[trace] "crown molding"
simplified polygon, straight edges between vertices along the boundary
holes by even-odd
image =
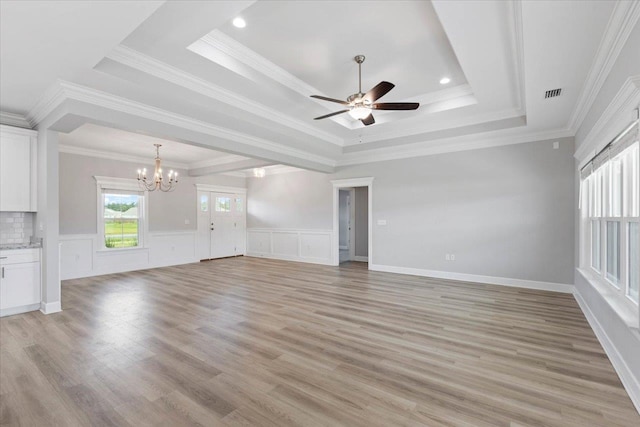
[[[122,162],[127,162],[139,164],[153,163],[153,157],[144,157],[124,154],[75,146],[62,144],[59,144],[59,152],[62,153],[78,155],[112,160],[116,160]],[[190,168],[188,164],[162,160],[164,166],[186,170]]]
[[[35,113],[31,117],[30,122],[37,123],[45,118],[66,100],[74,100],[159,122],[216,137],[248,145],[252,147],[269,150],[276,153],[314,162],[331,167],[335,166],[335,160],[324,156],[313,154],[268,140],[239,132],[154,107],[135,101],[84,86],[64,81],[58,81],[46,93],[34,109]]]
[[[640,19],[640,1],[617,1],[615,5],[587,77],[569,121],[568,128],[577,132],[591,108],[596,98],[633,29]]]
[[[28,120],[24,116],[17,114],[6,112],[0,111],[0,124],[28,129],[31,129],[31,125]]]
[[[57,80],[53,85],[48,88],[43,95],[29,111],[26,117],[32,128],[34,128],[50,114],[60,105],[65,101],[65,94],[62,80]]]
[[[215,29],[188,47],[188,49],[216,63],[216,57],[221,53],[246,66],[301,95],[305,98],[321,106],[328,111],[332,111],[325,102],[314,98],[310,98],[309,94],[323,94],[319,90],[300,79],[219,30]],[[449,101],[462,97],[468,97],[473,95],[471,87],[467,84],[452,88],[415,96],[411,98],[422,103],[431,103]],[[329,119],[348,129],[356,130],[364,126],[357,120],[351,120],[343,116],[334,116]],[[426,115],[431,111],[424,110]]]
[[[329,110],[325,102],[310,97],[309,94],[319,94],[322,92],[308,84],[242,44],[218,30],[215,29],[189,46],[188,49],[195,53],[215,62],[215,55],[211,54],[211,48],[215,52],[220,52],[241,63],[282,85],[305,97],[326,109]],[[343,117],[337,116],[330,118],[335,122],[349,129],[355,129],[357,124]]]
[[[510,3],[512,10],[511,16],[514,34],[512,41],[512,48],[515,54],[513,59],[515,63],[514,65],[517,90],[516,92],[518,96],[517,101],[517,109],[524,111],[526,104],[525,73],[524,58],[524,44],[522,10],[522,0],[515,0]]]
[[[197,93],[233,106],[271,121],[339,146],[343,145],[343,139],[321,130],[305,122],[290,117],[255,101],[227,90],[208,81],[195,76],[170,65],[143,54],[123,45],[119,45],[108,54],[107,58],[142,72],[159,78]]]
[[[598,120],[586,136],[582,141],[575,141],[579,145],[575,152],[574,156],[580,163],[580,167],[603,147],[608,143],[623,129],[633,121],[633,111],[640,106],[640,74],[628,78],[606,108]]]
[[[365,136],[366,142],[361,142],[362,137],[357,137],[351,138],[345,141],[345,147],[355,145],[407,137],[429,132],[433,132],[451,129],[495,121],[513,118],[522,116],[522,111],[517,109],[506,109],[504,110],[482,113],[462,119],[456,119],[445,121],[441,120],[436,123],[427,123],[423,125],[410,128],[404,127],[395,130]]]
[[[439,139],[401,146],[387,147],[378,149],[344,154],[338,162],[337,167],[417,157],[487,148],[569,137],[573,136],[572,131],[567,129],[559,129],[549,131],[512,133],[504,135],[504,131],[497,131],[479,140],[479,134],[466,135],[459,137]]]

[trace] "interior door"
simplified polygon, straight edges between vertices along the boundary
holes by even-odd
[[[235,199],[234,194],[226,193],[212,193],[210,198],[212,206],[211,213],[210,232],[211,246],[210,258],[216,258],[227,257],[236,255],[236,230],[234,210]]]
[[[197,255],[200,260],[210,259],[211,255],[211,212],[212,208],[211,199],[211,193],[208,191],[198,191],[197,196],[197,210],[198,214],[197,221],[197,230],[198,234],[197,239]]]

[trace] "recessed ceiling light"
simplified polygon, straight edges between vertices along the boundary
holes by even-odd
[[[242,28],[246,27],[246,22],[243,18],[239,17],[236,17],[232,22],[234,26],[238,28]]]
[[[445,77],[441,79],[440,82],[441,85],[445,85],[449,83],[451,80],[450,78],[446,77]]]

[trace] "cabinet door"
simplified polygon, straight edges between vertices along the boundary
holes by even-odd
[[[26,136],[7,134],[3,133],[0,139],[0,211],[31,211],[31,142],[30,137]]]
[[[2,275],[0,281],[0,309],[4,309],[24,306],[39,303],[41,302],[40,275],[40,262],[31,262],[27,263],[11,264],[2,266]]]

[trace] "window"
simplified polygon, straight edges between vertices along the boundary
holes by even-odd
[[[231,198],[229,197],[216,197],[215,200],[215,208],[216,212],[230,212],[231,210]]]
[[[582,174],[581,209],[581,237],[583,244],[581,266],[591,270],[596,280],[601,280],[623,300],[639,304],[639,265],[640,261],[639,236],[639,190],[638,186],[639,172],[639,146],[637,129],[633,129],[611,145],[609,149],[591,162],[592,170]]]
[[[200,206],[201,212],[207,212],[208,210],[208,205],[209,197],[206,195],[202,195],[200,198]]]
[[[236,197],[235,201],[236,203],[236,212],[239,213],[243,212],[244,208],[243,199],[239,197]]]
[[[106,248],[126,248],[139,246],[140,238],[140,222],[139,209],[141,205],[141,196],[134,194],[120,194],[106,191],[103,195],[103,211],[104,243]]]
[[[630,222],[628,226],[628,271],[628,281],[629,285],[628,290],[628,295],[632,300],[637,301],[639,297],[640,279],[640,228],[638,222]]]
[[[600,271],[601,267],[600,264],[600,221],[596,220],[591,222],[591,265],[596,271]]]
[[[606,258],[607,262],[606,269],[606,277],[613,284],[618,285],[620,278],[620,260],[619,256],[620,250],[620,241],[619,222],[607,221],[606,234]]]
[[[111,250],[140,248],[144,247],[147,229],[146,225],[148,193],[140,190],[137,180],[96,176],[98,201],[98,211],[97,220],[99,240],[102,250]]]

